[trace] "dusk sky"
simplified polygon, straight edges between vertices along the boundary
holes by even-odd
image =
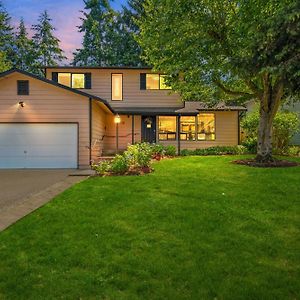
[[[79,12],[84,8],[84,4],[83,0],[61,0],[57,1],[53,0],[1,0],[4,6],[12,18],[13,25],[17,25],[21,17],[25,19],[26,27],[29,29],[31,25],[36,23],[39,15],[42,11],[47,10],[53,20],[53,23],[57,30],[55,34],[61,41],[61,46],[65,51],[67,57],[72,57],[72,52],[81,45],[81,35],[78,31],[77,26],[81,24],[79,17],[83,14]],[[116,0],[111,2],[111,4],[114,9],[120,9],[122,5],[126,3],[126,0]]]

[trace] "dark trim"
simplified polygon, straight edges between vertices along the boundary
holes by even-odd
[[[177,148],[178,152],[178,156],[180,156],[181,149],[180,145],[181,141],[181,132],[180,128],[181,124],[180,125],[181,121],[181,117],[179,114],[177,117],[177,144],[178,142]]]
[[[160,86],[160,81],[161,76],[163,76],[166,74],[156,73],[143,73],[139,74],[142,75],[146,78],[144,78],[145,82],[145,86],[144,87],[146,88],[140,88],[140,89],[149,91],[153,90],[157,91],[160,90],[164,91],[168,90],[172,90],[171,88],[169,89],[161,89]],[[158,87],[159,88],[151,89],[147,89],[147,75],[157,75],[159,76]],[[142,85],[140,82],[140,86],[142,87]],[[141,75],[140,78],[141,79],[142,79]]]
[[[92,159],[92,110],[93,112],[92,107],[92,98],[89,98],[89,165],[91,165]]]
[[[239,112],[237,113],[238,117],[238,144],[239,146],[241,141],[240,138],[240,113]]]
[[[107,106],[108,110],[109,109],[114,115],[115,113],[114,109],[111,106],[106,100],[94,95],[89,94],[80,90],[75,89],[62,85],[51,80],[49,80],[23,70],[18,69],[14,68],[4,72],[0,73],[0,78],[7,76],[15,72],[22,74],[41,81],[66,90],[82,96],[84,96],[88,98],[92,98],[102,103]]]
[[[137,70],[148,70],[153,68],[149,66],[139,66],[141,67],[135,66],[137,67],[133,66],[43,66],[42,68],[46,69],[44,70],[51,69],[119,69],[117,70],[123,69],[128,70],[132,69]]]
[[[124,88],[123,81],[123,73],[111,73],[111,101],[122,101],[124,100],[123,93]],[[123,99],[119,100],[112,99],[112,93],[113,95],[112,88],[112,79],[113,75],[122,75],[122,98]]]
[[[79,157],[80,159],[79,148],[80,144],[79,139],[79,130],[80,126],[79,122],[23,122],[25,121],[17,122],[1,122],[0,120],[0,124],[73,124],[77,125],[77,169],[79,169]]]
[[[24,96],[29,95],[29,80],[17,80],[17,95],[20,95]]]
[[[135,119],[134,121],[135,116],[133,114],[132,117],[132,144],[134,144],[135,140],[135,135],[134,137],[135,131]]]

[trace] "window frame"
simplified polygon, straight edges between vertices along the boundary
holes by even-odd
[[[198,129],[197,118],[198,120],[197,116],[199,115],[183,115],[185,116],[180,116],[179,121],[180,125],[179,127],[180,131],[178,132],[180,141],[193,142],[197,141],[198,132],[197,131]],[[182,118],[184,118],[185,117],[191,117],[189,118],[193,117],[194,119],[195,131],[191,134],[195,134],[194,135],[195,138],[193,140],[183,139],[181,137],[182,133],[183,134],[187,135],[188,133],[182,131],[181,128],[182,122]]]
[[[123,101],[124,99],[124,80],[123,80],[124,78],[123,73],[111,73],[111,101]],[[122,81],[122,94],[121,92],[122,96],[120,97],[123,99],[113,99],[113,79],[112,81],[113,75],[121,75]]]
[[[196,131],[196,141],[203,142],[212,142],[216,141],[216,113],[214,112],[199,112],[196,117],[197,122]],[[199,130],[199,116],[202,114],[208,114],[213,115],[214,119],[214,132],[211,134],[214,134],[214,139],[200,139],[198,138]],[[206,132],[205,135],[206,137]]]
[[[176,141],[178,136],[178,123],[177,121],[178,119],[176,115],[158,115],[157,118],[157,127],[158,141]],[[175,132],[165,133],[160,133],[160,122],[159,118],[161,117],[170,117],[175,118]],[[168,139],[168,134],[175,134],[175,138],[173,139]],[[167,138],[166,139],[162,139],[160,138],[160,134],[166,134],[167,136]]]
[[[29,80],[17,80],[17,95],[24,96],[28,96],[29,94]],[[22,84],[24,83],[26,84],[26,88],[25,92],[22,93],[19,85]]]
[[[171,87],[166,89],[164,89],[160,88],[161,84],[161,76],[166,76],[166,74],[154,73],[144,73],[146,78],[145,79],[146,81],[145,90],[151,90],[149,91],[153,90],[157,91],[158,90],[166,91],[167,90],[172,90],[172,88]],[[159,88],[148,89],[147,86],[147,75],[157,75],[159,76],[158,87]]]
[[[85,87],[86,75],[87,73],[70,72],[57,72],[57,83],[65,86],[79,90],[86,89]],[[80,75],[84,75],[84,87],[82,88],[75,88],[72,86],[73,78],[73,74]],[[70,86],[69,86],[59,83],[59,74],[70,74]]]

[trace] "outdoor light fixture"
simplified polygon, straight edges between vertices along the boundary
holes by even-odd
[[[19,104],[19,106],[23,108],[24,106],[25,108],[25,103],[22,101],[21,101],[17,104]]]
[[[117,125],[118,124],[121,122],[121,117],[117,114],[118,115],[115,115],[114,121]]]

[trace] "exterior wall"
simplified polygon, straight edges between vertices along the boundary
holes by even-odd
[[[102,154],[104,149],[104,139],[106,132],[106,120],[107,116],[100,106],[97,102],[93,101],[92,106],[92,140],[91,144],[92,144],[91,150],[92,160],[96,162]]]
[[[182,107],[183,105],[178,94],[172,93],[170,95],[170,90],[140,90],[140,73],[151,73],[151,70],[141,69],[90,69],[86,68],[82,69],[69,69],[60,68],[58,69],[47,69],[46,77],[51,80],[52,78],[52,72],[61,72],[84,73],[92,73],[92,89],[82,89],[83,91],[100,97],[108,101],[113,108],[130,107]],[[119,74],[123,74],[123,101],[111,101],[111,74]]]
[[[127,147],[127,145],[132,143],[132,118],[134,117],[134,142],[141,142],[141,116],[134,116],[121,115],[121,122],[118,127],[119,127],[118,132],[119,147],[119,151],[124,151]],[[110,154],[115,153],[116,149],[116,125],[114,122],[114,115],[107,115],[106,122],[106,134],[104,138],[104,154]]]
[[[21,74],[16,73],[0,80],[0,122],[26,122],[37,123],[41,122],[46,123],[78,123],[79,127],[79,167],[89,166],[89,102],[88,98],[73,93]],[[29,95],[25,96],[17,95],[17,80],[29,80]],[[19,101],[24,101],[26,107],[22,108],[18,106]]]
[[[239,130],[238,119],[238,111],[216,111],[215,114],[215,131],[216,137],[214,141],[180,141],[180,150],[187,149],[191,150],[199,148],[206,148],[214,146],[231,146],[238,145],[239,141],[238,142],[239,137],[238,130]],[[158,129],[157,127],[157,140],[159,144],[166,145],[175,145],[178,151],[178,141],[158,141]],[[157,122],[158,125],[158,119]]]

